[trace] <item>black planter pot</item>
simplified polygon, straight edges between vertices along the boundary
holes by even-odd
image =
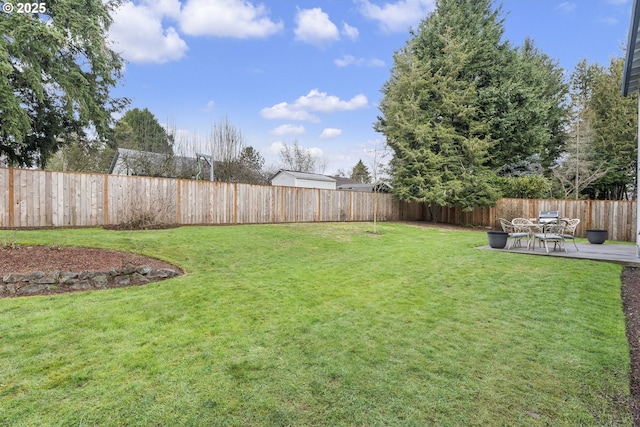
[[[587,238],[590,244],[603,244],[607,238],[607,230],[601,229],[594,229],[590,230],[587,230]]]
[[[486,233],[488,234],[489,244],[491,248],[500,249],[504,248],[507,243],[508,233],[499,231],[490,231]]]

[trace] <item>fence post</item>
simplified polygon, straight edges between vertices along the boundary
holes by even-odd
[[[8,183],[9,189],[8,195],[9,221],[9,227],[12,228],[14,227],[14,202],[15,204],[14,197],[14,169],[10,167],[8,171],[9,173]]]
[[[109,196],[108,198],[109,192],[108,190],[109,186],[109,175],[105,173],[104,178],[103,203],[104,204],[103,213],[103,224],[105,225],[109,225]]]
[[[181,202],[182,204],[181,197],[181,179],[177,179],[177,206],[176,213],[177,211],[177,216],[176,220],[177,224],[181,225]]]
[[[238,195],[238,184],[234,182],[234,195],[233,216],[233,224],[236,225],[238,224],[238,204],[239,200]]]

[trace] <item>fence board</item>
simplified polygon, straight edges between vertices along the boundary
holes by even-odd
[[[9,202],[10,196],[9,187],[10,189],[9,180],[9,169],[4,168],[0,168],[0,227],[10,227],[9,218],[9,214],[10,204]]]

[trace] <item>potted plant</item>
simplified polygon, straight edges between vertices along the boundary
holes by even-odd
[[[587,230],[587,238],[590,244],[603,244],[607,238],[607,230],[605,229],[589,229],[591,230]]]
[[[509,233],[501,231],[488,231],[487,234],[488,234],[489,244],[491,248],[500,249],[504,248],[506,246]]]

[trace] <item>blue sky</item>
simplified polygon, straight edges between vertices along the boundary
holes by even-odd
[[[177,131],[179,150],[186,153],[195,149],[202,151],[211,127],[226,117],[243,135],[247,145],[253,146],[265,157],[267,165],[277,166],[279,146],[296,142],[320,157],[326,174],[342,170],[349,172],[360,158],[369,166],[372,161],[372,150],[383,146],[383,136],[373,131],[372,124],[376,121],[382,86],[388,80],[394,52],[404,46],[409,37],[409,27],[415,28],[434,8],[434,0],[135,0],[124,5],[115,15],[110,34],[114,47],[127,61],[124,77],[112,94],[132,99],[131,108],[147,108],[164,124]],[[506,37],[515,46],[521,46],[526,36],[569,73],[581,59],[607,66],[612,57],[622,57],[630,20],[631,0],[503,0]]]

